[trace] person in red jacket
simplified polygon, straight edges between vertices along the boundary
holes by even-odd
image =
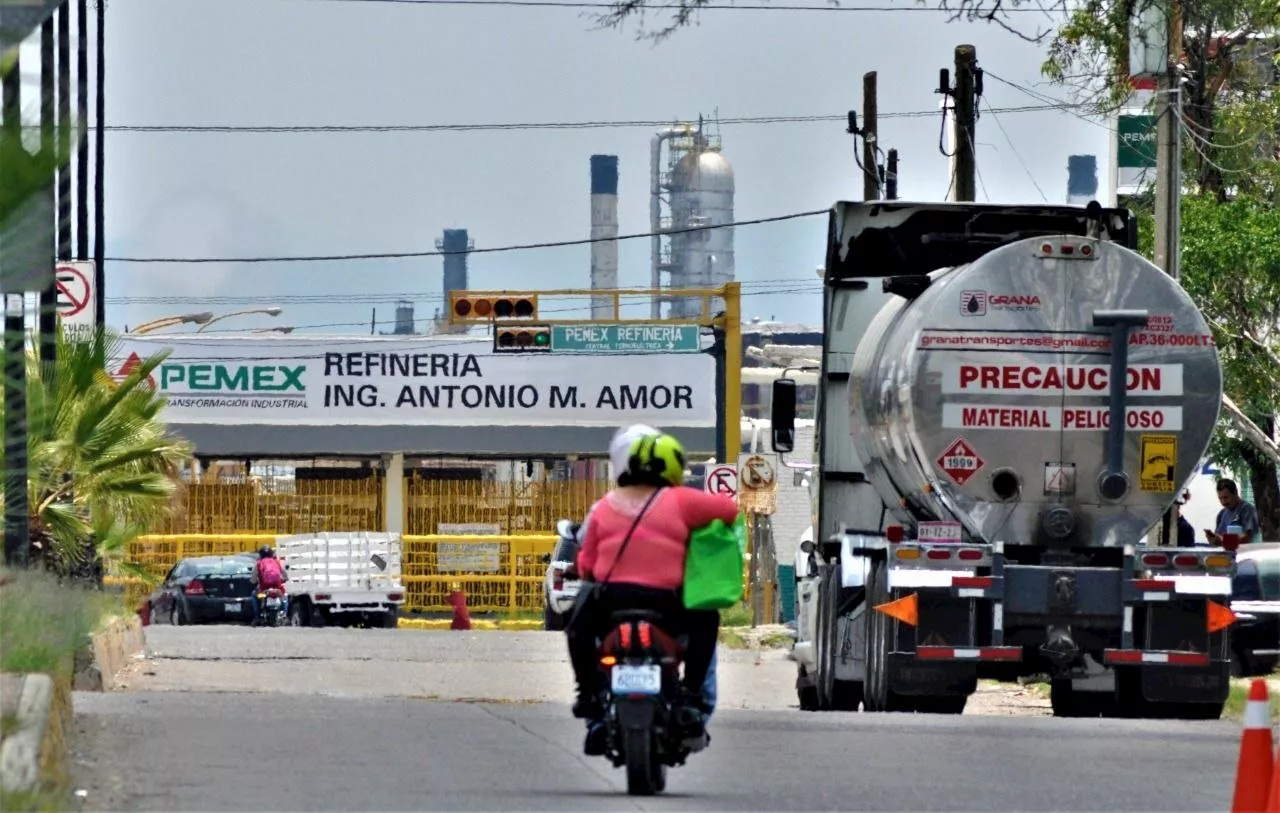
[[[264,545],[259,551],[259,558],[255,565],[255,579],[254,608],[256,620],[260,609],[256,597],[258,591],[277,588],[284,592],[284,585],[288,578],[287,572],[270,547]],[[283,596],[285,607],[287,613],[287,596]]]
[[[584,600],[580,602],[566,632],[578,690],[573,715],[595,722],[602,718],[596,642],[607,634],[612,612],[625,609],[651,609],[662,613],[664,626],[674,634],[689,636],[684,665],[682,705],[702,712],[701,691],[715,647],[719,624],[718,611],[691,611],[684,608],[681,594],[688,540],[692,531],[717,519],[733,524],[739,511],[734,499],[684,486],[685,456],[678,439],[637,425],[616,433],[609,452],[618,485],[591,507],[575,567],[583,580]],[[600,584],[598,592],[591,590],[590,583]],[[694,729],[689,736],[700,736],[702,732]],[[591,750],[590,732],[586,749]]]

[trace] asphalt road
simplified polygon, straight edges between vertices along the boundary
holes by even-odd
[[[1240,729],[1230,722],[1062,720],[1037,715],[979,714],[950,717],[891,714],[809,714],[785,707],[793,702],[791,664],[742,652],[724,653],[721,690],[726,703],[712,724],[713,745],[670,774],[668,794],[648,800],[629,799],[622,771],[580,755],[582,724],[569,716],[562,638],[526,633],[436,634],[412,631],[149,628],[149,648],[158,656],[136,665],[123,692],[75,695],[78,734],[74,744],[75,776],[86,809],[175,810],[1046,810],[1223,810],[1229,807]],[[749,686],[745,701],[735,697],[735,686]]]

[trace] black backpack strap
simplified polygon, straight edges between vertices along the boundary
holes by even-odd
[[[618,563],[621,559],[638,525],[650,506],[654,501],[662,490],[661,486],[653,492],[641,509],[623,541],[619,549],[619,551],[610,569],[603,579],[598,580],[599,583],[607,583]]]

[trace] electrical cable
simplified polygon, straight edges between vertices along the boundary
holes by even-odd
[[[954,15],[956,11],[940,7],[889,5],[852,5],[848,6],[806,5],[756,5],[712,2],[702,3],[696,1],[685,3],[645,3],[635,10],[671,10],[678,11],[688,7],[691,11],[712,10],[727,11],[807,12],[882,13],[915,12],[946,13]],[[354,4],[367,3],[412,6],[477,6],[617,9],[618,4],[588,0],[305,0],[309,2],[325,2]],[[1019,13],[1043,11],[1025,7],[1008,7],[1000,11]]]
[[[555,241],[451,251],[439,250],[328,255],[220,258],[214,257],[183,258],[177,257],[106,257],[107,262],[126,263],[172,263],[177,264],[234,263],[312,262],[416,258],[457,255],[469,255],[588,245],[596,243],[648,238],[660,235],[689,233],[756,225],[829,215],[830,209],[820,209],[726,223],[620,235],[615,237],[585,238],[575,240]]]
[[[318,125],[240,125],[222,124],[200,125],[153,124],[141,125],[106,125],[104,129],[113,132],[177,133],[227,133],[285,134],[300,133],[396,133],[419,132],[425,133],[566,130],[633,128],[651,129],[671,125],[672,119],[632,119],[628,120],[603,120],[485,123],[402,124]],[[826,123],[846,120],[846,115],[826,114],[803,115],[767,115],[728,117],[711,120],[707,123],[719,125],[762,125],[808,123]],[[1025,105],[999,109],[1003,113],[1042,112],[1061,109],[1062,103]],[[880,113],[879,119],[917,118],[935,115],[937,110],[916,110]]]

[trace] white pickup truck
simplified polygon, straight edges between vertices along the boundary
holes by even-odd
[[[291,626],[372,625],[394,628],[406,595],[401,580],[401,540],[399,534],[368,532],[325,532],[277,537],[276,552],[288,573],[289,622]]]

